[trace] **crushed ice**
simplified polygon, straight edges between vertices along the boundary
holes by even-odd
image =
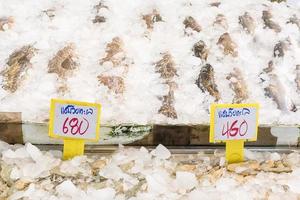
[[[143,199],[185,199],[189,200],[198,199],[218,199],[222,194],[225,199],[245,198],[250,199],[263,199],[279,197],[292,199],[300,197],[300,156],[299,152],[293,152],[289,154],[262,152],[257,152],[246,150],[245,154],[247,158],[245,162],[234,164],[227,164],[223,153],[217,152],[210,156],[202,153],[187,155],[171,155],[170,151],[162,145],[158,145],[155,149],[150,152],[143,146],[139,149],[122,147],[111,156],[79,156],[67,161],[63,161],[55,155],[61,155],[61,153],[49,151],[45,152],[28,143],[23,146],[19,145],[9,145],[0,141],[1,160],[0,183],[0,198],[13,200],[22,199],[79,199],[128,199],[132,200]]]

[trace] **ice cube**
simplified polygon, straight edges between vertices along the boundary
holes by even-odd
[[[7,150],[2,152],[3,158],[6,162],[6,159],[13,159],[20,158],[18,159],[22,158],[20,159],[24,158],[28,158],[29,156],[29,154],[25,150],[24,148],[20,148],[14,151],[10,149]]]
[[[105,188],[97,190],[91,189],[90,188],[87,192],[89,195],[90,193],[91,199],[95,199],[108,200],[114,199],[116,192],[113,188]]]
[[[38,161],[38,160],[42,155],[41,151],[35,146],[29,143],[26,143],[25,146],[25,148],[28,153],[32,159],[36,162]]]
[[[161,144],[160,144],[150,153],[154,156],[160,159],[166,159],[170,158],[171,154],[169,150],[164,146]]]
[[[123,173],[121,169],[116,165],[112,164],[106,166],[99,172],[99,176],[100,175],[106,178],[115,180],[119,180],[123,177]]]
[[[78,191],[78,190],[74,184],[69,180],[67,180],[63,182],[56,187],[56,191],[61,195],[66,196],[75,196]]]
[[[7,143],[3,141],[0,141],[0,152],[1,152],[10,148],[10,145]]]
[[[270,156],[270,159],[273,161],[277,161],[281,159],[280,153],[279,155],[276,151],[274,154],[273,152]]]
[[[216,186],[217,190],[222,191],[229,191],[233,189],[234,187],[238,185],[238,183],[232,178],[223,178],[219,179],[216,183]]]
[[[171,180],[168,174],[165,170],[157,170],[156,172],[149,174],[146,175],[147,187],[148,192],[150,193],[163,194],[170,193],[170,186]]]
[[[195,187],[198,183],[194,173],[182,171],[177,171],[176,174],[176,182],[177,190],[183,189],[184,190],[189,190]]]

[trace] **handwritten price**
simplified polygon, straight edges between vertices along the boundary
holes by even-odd
[[[242,120],[242,121],[240,124],[238,120],[236,120],[231,123],[231,124],[227,121],[228,122],[224,124],[222,130],[222,136],[227,136],[227,138],[234,137],[238,135],[240,135],[242,137],[246,135],[248,130],[248,122],[247,124],[246,120]]]
[[[87,119],[83,117],[82,121],[75,117],[73,119],[72,117],[69,121],[69,117],[67,117],[64,122],[63,125],[62,130],[64,134],[66,134],[70,132],[73,135],[79,134],[82,135],[86,133],[89,127],[89,123]]]

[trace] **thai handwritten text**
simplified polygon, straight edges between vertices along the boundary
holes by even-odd
[[[222,109],[221,111],[218,111],[218,117],[221,118],[236,117],[240,116],[244,116],[250,114],[250,109],[246,108],[230,108],[226,109]]]
[[[87,115],[91,114],[92,116],[93,112],[93,109],[91,108],[77,108],[73,105],[68,105],[65,107],[61,107],[61,114],[74,114]]]

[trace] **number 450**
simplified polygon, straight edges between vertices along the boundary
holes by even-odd
[[[222,136],[227,135],[227,138],[231,137],[235,137],[238,133],[241,136],[247,135],[246,134],[248,130],[248,125],[246,121],[244,120],[239,124],[237,119],[230,124],[227,120],[227,123],[223,125],[222,132]]]

